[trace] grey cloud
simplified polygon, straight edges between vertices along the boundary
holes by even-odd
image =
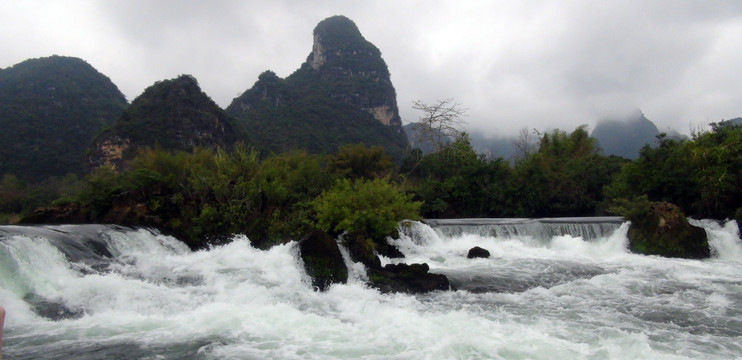
[[[432,101],[452,97],[469,109],[468,121],[473,131],[514,134],[523,127],[572,129],[581,124],[593,124],[601,117],[638,107],[661,128],[671,126],[686,133],[694,125],[742,115],[742,92],[739,43],[742,30],[742,1],[504,1],[490,2],[441,0],[355,2],[328,0],[310,2],[282,0],[268,2],[230,0],[211,2],[185,1],[131,1],[111,0],[98,2],[66,1],[64,6],[24,2],[0,3],[0,19],[7,29],[0,38],[9,50],[0,55],[0,66],[8,66],[30,57],[47,56],[53,53],[82,57],[107,75],[132,99],[155,81],[187,73],[196,76],[203,89],[223,107],[252,85],[262,71],[270,69],[285,77],[299,67],[311,50],[312,30],[320,20],[340,13],[354,20],[365,37],[380,49],[392,75],[403,121],[415,121],[418,115],[411,107],[412,100]],[[37,13],[47,17],[40,22]]]

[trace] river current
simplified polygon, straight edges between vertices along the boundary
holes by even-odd
[[[0,226],[0,302],[7,310],[2,350],[4,359],[688,359],[730,359],[742,357],[742,245],[735,222],[694,221],[708,232],[713,258],[700,261],[636,255],[628,252],[626,235],[629,224],[611,219],[490,220],[413,222],[401,224],[401,238],[393,241],[407,257],[402,262],[428,262],[431,272],[446,274],[457,291],[443,291],[423,295],[383,294],[366,286],[363,265],[350,263],[350,283],[331,286],[327,292],[316,292],[303,269],[295,241],[263,251],[252,247],[248,238],[239,235],[229,244],[193,253],[179,240],[148,230],[98,225]],[[492,253],[488,259],[466,259],[467,250],[478,245]],[[383,263],[401,260],[381,258]]]

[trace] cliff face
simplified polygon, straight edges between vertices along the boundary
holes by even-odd
[[[392,155],[400,156],[407,145],[396,101],[396,93],[390,79],[389,71],[378,49],[365,39],[352,21],[342,16],[334,16],[319,23],[314,31],[314,41],[311,53],[297,71],[285,79],[278,78],[273,72],[265,71],[254,85],[231,103],[226,111],[241,122],[263,150],[279,152],[299,148],[314,152],[334,152],[341,144],[362,142],[368,145],[381,145]]]
[[[390,79],[390,74],[378,48],[364,38],[354,23],[346,17],[340,16],[335,16],[321,21],[314,30],[313,49],[300,71],[313,71],[319,74],[320,78],[333,85],[334,89],[330,89],[330,96],[352,106],[360,108],[372,114],[378,121],[396,128],[401,126],[396,100],[396,93]]]
[[[126,160],[133,158],[137,150],[146,147],[160,146],[163,150],[178,151],[189,151],[197,147],[218,148],[232,148],[237,142],[246,140],[244,134],[234,123],[232,119],[200,89],[195,78],[188,75],[183,75],[175,79],[158,82],[146,89],[116,121],[112,126],[95,139],[88,165],[91,169],[103,165],[108,165],[119,169]]]
[[[37,181],[50,176],[61,176],[68,173],[83,174],[86,158],[86,151],[92,140],[101,129],[112,124],[128,105],[124,96],[109,78],[100,73],[89,64],[78,58],[58,56],[31,59],[0,71],[0,174],[14,174],[24,180]]]

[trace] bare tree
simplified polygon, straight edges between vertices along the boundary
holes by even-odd
[[[435,152],[440,151],[451,138],[458,138],[463,132],[462,127],[467,124],[462,118],[467,115],[467,109],[462,108],[460,104],[449,98],[444,100],[437,100],[434,104],[430,105],[418,100],[413,102],[413,109],[419,110],[424,113],[419,119],[415,128],[414,138],[416,142],[421,143],[428,142],[432,145]]]
[[[534,129],[532,134],[526,126],[520,130],[518,140],[512,142],[515,147],[516,147],[516,151],[514,155],[515,162],[524,159],[537,150],[538,146],[538,141],[540,134],[538,131]]]

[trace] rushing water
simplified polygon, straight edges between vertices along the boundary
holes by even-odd
[[[406,262],[428,262],[432,272],[447,274],[458,290],[414,296],[402,294],[383,295],[363,285],[364,267],[352,263],[350,284],[333,286],[325,293],[314,292],[299,260],[295,242],[265,251],[254,248],[240,235],[231,244],[193,253],[175,239],[148,231],[96,225],[31,227],[0,226],[0,303],[8,310],[3,349],[4,359],[545,359],[683,359],[729,359],[742,357],[742,246],[735,223],[696,222],[707,228],[714,258],[702,261],[673,259],[629,254],[626,249],[627,225],[608,219],[596,229],[594,221],[570,221],[570,226],[584,228],[581,236],[520,229],[516,234],[503,232],[501,223],[423,225],[417,222],[402,226],[402,237],[394,242],[407,255]],[[489,259],[466,259],[467,250],[475,245],[491,251]],[[548,227],[572,231],[558,223],[544,221],[532,226]]]

